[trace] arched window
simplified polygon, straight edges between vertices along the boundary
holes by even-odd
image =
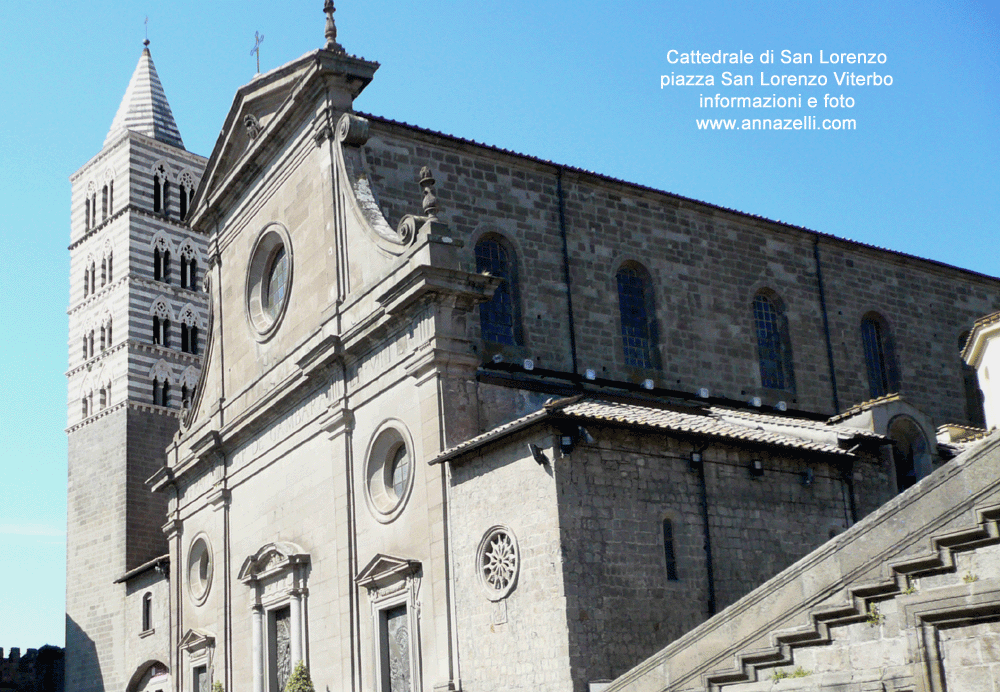
[[[153,343],[162,346],[166,348],[170,348],[170,319],[164,318],[154,315],[153,318]]]
[[[762,386],[769,389],[792,390],[794,386],[790,341],[788,334],[787,321],[780,306],[780,302],[761,292],[753,300],[753,313],[757,344],[759,371]]]
[[[170,264],[170,253],[167,249],[156,246],[154,249],[154,280],[161,281],[165,283],[169,283]]]
[[[195,324],[182,323],[181,328],[181,351],[189,354],[197,355],[198,351],[198,328]]]
[[[932,462],[930,456],[930,449],[926,438],[914,420],[903,414],[894,418],[888,426],[887,435],[893,442],[893,455],[897,487],[899,493],[915,484],[917,480],[930,471]]]
[[[109,349],[112,341],[112,320],[109,316],[106,326],[107,336],[107,342]]]
[[[647,369],[657,368],[659,364],[657,354],[657,338],[655,320],[655,311],[652,297],[651,282],[645,269],[636,263],[629,262],[623,265],[616,274],[619,303],[621,330],[625,366]]]
[[[876,398],[899,390],[899,377],[893,343],[887,325],[882,317],[876,313],[868,313],[861,321],[861,336],[866,365],[870,396]]]
[[[91,216],[90,199],[89,194],[85,200],[85,230],[89,231],[91,227]]]
[[[91,193],[91,226],[92,228],[97,226],[97,197],[96,190]]]
[[[88,417],[88,403],[86,395],[83,395],[81,402],[81,414],[84,419]]]
[[[107,259],[107,268],[108,282],[113,281],[113,267],[112,263],[113,259],[113,254],[109,252]]]
[[[93,358],[95,354],[95,337],[94,330],[89,331],[88,344],[89,357]]]
[[[147,632],[153,629],[152,608],[152,593],[147,593],[143,596],[142,605],[142,631]]]
[[[113,180],[108,181],[108,204],[109,214],[113,214],[114,205],[113,204]]]
[[[196,290],[197,271],[196,260],[196,252],[190,242],[186,242],[179,248],[180,262],[180,287],[192,290]]]
[[[154,377],[153,382],[153,404],[166,407],[169,406],[169,391],[170,389],[169,380],[165,377]]]
[[[108,281],[107,262],[106,256],[102,261],[101,283],[102,287],[106,285]]]
[[[106,220],[108,216],[109,212],[109,188],[107,184],[104,184],[102,192],[102,220]]]
[[[503,281],[489,300],[480,304],[481,330],[482,339],[488,343],[507,345],[517,345],[520,341],[520,333],[516,269],[513,253],[509,246],[496,236],[488,236],[479,241],[475,247],[476,265],[477,272],[487,272]]]
[[[106,389],[102,387],[99,393],[99,404],[101,411],[106,407],[108,403],[107,398],[107,393]]]

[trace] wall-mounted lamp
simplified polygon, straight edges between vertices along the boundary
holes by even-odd
[[[492,362],[496,364],[502,363],[503,359],[503,358],[501,354],[494,354],[492,358]]]
[[[762,406],[762,401],[760,397],[754,397],[749,400],[749,405],[758,408]]]
[[[529,443],[528,447],[535,461],[540,465],[545,465],[549,460],[545,454],[537,445],[533,443]]]
[[[778,401],[775,407],[778,411],[784,412],[787,411],[787,403],[784,401]]]
[[[697,471],[701,466],[703,461],[703,457],[702,452],[697,450],[691,452],[689,456],[689,470],[693,471]]]
[[[810,467],[805,470],[802,474],[802,484],[807,487],[812,485],[814,481],[814,470]]]
[[[585,370],[585,378],[590,381],[596,380],[596,372],[592,369],[589,368]]]
[[[705,399],[709,398],[710,390],[706,387],[702,387],[697,390],[697,396],[700,398]]]
[[[534,368],[534,364],[533,360],[529,359],[525,359],[523,362],[523,366],[526,371],[532,371]]]
[[[652,390],[654,386],[654,383],[652,379],[645,379],[642,383],[643,388],[648,390]]]
[[[563,455],[567,455],[571,453],[575,445],[576,439],[572,434],[560,434],[559,441],[560,439],[560,450]]]
[[[764,470],[762,461],[758,459],[755,459],[751,461],[749,468],[750,475],[753,477],[760,477],[764,474]]]

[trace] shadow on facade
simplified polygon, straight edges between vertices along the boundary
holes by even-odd
[[[104,681],[95,643],[71,617],[66,615],[66,624],[65,688],[77,692],[104,692]]]

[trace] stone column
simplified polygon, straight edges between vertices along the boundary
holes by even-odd
[[[253,675],[252,692],[264,692],[264,644],[263,640],[264,610],[260,604],[255,604],[252,608],[252,641]]]
[[[303,661],[302,648],[302,628],[301,605],[301,592],[297,590],[293,590],[290,595],[290,623],[291,665],[293,670],[299,661]]]

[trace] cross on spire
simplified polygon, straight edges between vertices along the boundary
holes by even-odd
[[[249,53],[252,55],[256,55],[257,63],[257,73],[260,74],[259,52],[260,46],[264,39],[264,36],[255,31],[255,44]]]
[[[150,17],[146,16],[144,22],[145,37],[143,45],[147,47],[150,43],[148,36],[148,26],[149,18]]]

